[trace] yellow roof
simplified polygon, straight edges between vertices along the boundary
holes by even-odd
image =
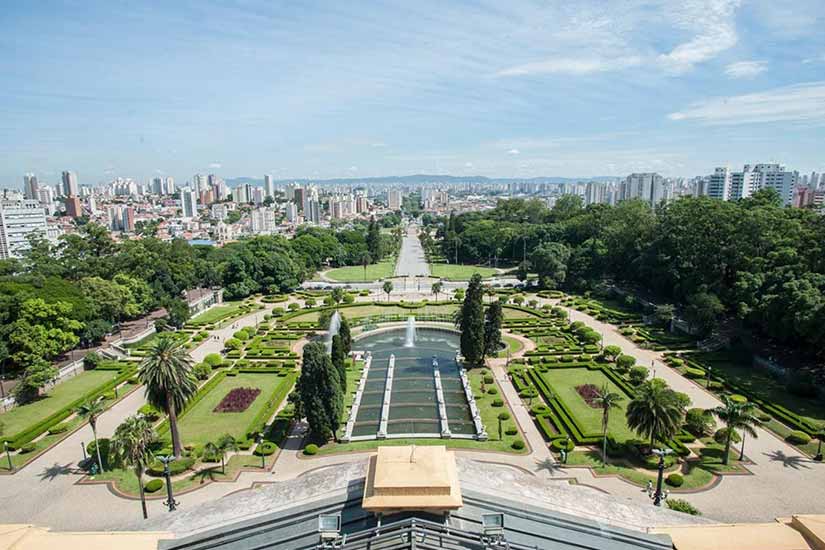
[[[156,550],[159,540],[174,538],[170,533],[154,532],[52,532],[46,529],[24,524],[14,524],[12,525],[0,525],[0,550],[52,550],[56,549],[65,550],[109,550],[113,548],[120,550]]]
[[[810,546],[801,533],[784,523],[768,523],[708,525],[701,525],[670,527],[654,529],[653,532],[668,534],[672,540],[674,549],[679,550],[812,550]]]
[[[383,446],[378,448],[377,454],[370,458],[362,507],[367,510],[376,511],[405,510],[453,510],[461,507],[462,501],[454,454],[447,451],[445,446]]]

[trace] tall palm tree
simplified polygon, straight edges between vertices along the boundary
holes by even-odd
[[[611,409],[619,408],[619,403],[624,398],[618,393],[614,392],[610,392],[608,385],[604,384],[593,399],[593,404],[601,408],[602,412],[603,445],[602,452],[603,465],[606,464],[606,456],[607,434],[609,418],[609,414]]]
[[[204,447],[204,453],[213,456],[220,456],[221,462],[221,468],[222,474],[225,474],[225,459],[227,452],[232,451],[236,452],[239,450],[239,446],[234,437],[229,434],[224,434],[215,442],[208,442]]]
[[[96,400],[88,400],[81,404],[76,411],[79,416],[87,419],[93,433],[93,438],[95,445],[98,467],[101,474],[104,470],[101,457],[96,428],[96,424],[99,417],[106,411],[101,398]]]
[[[639,434],[649,438],[651,448],[653,447],[656,439],[665,440],[669,439],[677,433],[681,425],[685,412],[685,407],[674,391],[661,379],[652,379],[639,387],[635,397],[629,402],[626,412],[628,426]]]
[[[433,283],[431,289],[433,294],[435,294],[436,300],[437,301],[438,301],[438,297],[441,292],[443,288],[443,283],[440,281],[436,281],[438,282]]]
[[[756,404],[751,402],[738,403],[732,400],[727,396],[722,396],[723,401],[723,405],[715,408],[709,411],[725,424],[726,430],[726,439],[723,463],[726,466],[729,462],[729,457],[733,434],[735,430],[741,430],[742,434],[742,442],[739,460],[743,460],[744,456],[744,450],[745,436],[750,435],[755,438],[759,436],[753,427],[760,424],[759,419],[755,416]]]
[[[132,468],[138,479],[138,483],[142,509],[144,519],[148,518],[144,489],[143,477],[147,468],[154,460],[151,446],[155,439],[155,434],[149,422],[141,415],[133,415],[125,419],[117,428],[113,436],[111,446],[111,453],[116,463],[125,467]]]
[[[197,384],[192,372],[192,360],[180,341],[166,335],[157,337],[140,366],[138,375],[140,382],[144,384],[147,401],[155,407],[166,412],[168,416],[174,456],[179,458],[181,454],[181,443],[177,423],[177,415],[197,390]]]

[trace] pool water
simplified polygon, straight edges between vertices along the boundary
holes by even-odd
[[[371,352],[373,358],[352,433],[353,437],[375,435],[379,428],[389,360],[390,355],[396,355],[387,429],[388,435],[399,434],[417,434],[428,435],[439,434],[441,430],[432,363],[434,357],[438,362],[450,432],[457,434],[474,434],[474,426],[459,375],[459,368],[455,361],[455,355],[460,346],[458,334],[450,331],[418,327],[414,347],[404,347],[405,328],[383,332],[360,339],[354,345],[355,349]]]

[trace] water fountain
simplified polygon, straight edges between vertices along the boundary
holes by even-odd
[[[340,313],[336,310],[331,317],[329,323],[326,339],[326,345],[327,353],[331,353],[332,347],[332,340],[334,336],[338,334],[340,327]]]
[[[415,322],[416,320],[414,316],[409,316],[407,322],[405,340],[404,347],[411,348],[415,346],[416,331],[416,327]]]

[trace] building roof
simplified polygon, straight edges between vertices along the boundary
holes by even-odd
[[[380,446],[376,455],[370,457],[365,484],[362,506],[368,511],[381,512],[408,510],[454,510],[463,506],[454,453],[446,450],[446,446],[416,446]]]
[[[675,550],[808,550],[825,548],[825,516],[819,515],[808,516],[795,516],[789,521],[783,520],[767,523],[724,524],[714,525],[666,527],[654,530],[670,536]]]
[[[52,550],[56,548],[63,550],[109,550],[115,548],[119,550],[145,550],[157,548],[159,539],[172,539],[172,533],[156,532],[53,532],[47,529],[25,524],[15,524],[11,525],[0,525],[0,550]]]

